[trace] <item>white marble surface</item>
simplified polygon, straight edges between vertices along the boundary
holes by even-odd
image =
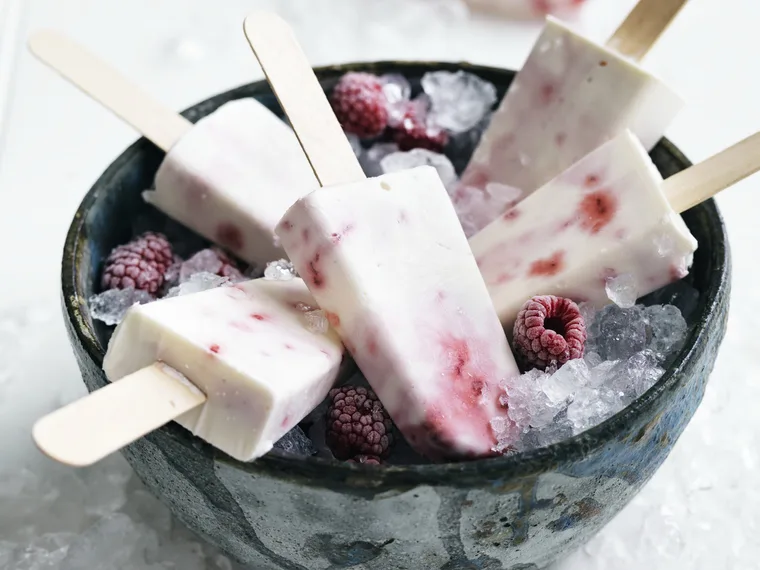
[[[241,20],[252,7],[276,8],[294,24],[313,64],[386,58],[460,60],[512,67],[520,66],[540,26],[466,18],[453,4],[431,0],[230,0],[217,3],[200,0],[0,0],[0,197],[0,233],[2,272],[0,301],[0,470],[45,464],[30,443],[29,428],[35,417],[84,391],[66,339],[59,310],[59,258],[66,229],[80,199],[106,165],[136,137],[136,133],[34,60],[23,47],[28,31],[45,26],[61,29],[90,47],[172,107],[181,108],[220,91],[262,76],[241,35]],[[748,570],[760,567],[760,416],[757,411],[760,394],[754,367],[760,327],[760,292],[756,248],[760,174],[719,197],[733,247],[734,283],[729,330],[702,406],[661,470],[631,505],[589,545],[552,570],[722,570]],[[760,128],[760,81],[758,73],[760,3],[755,0],[692,0],[646,61],[646,67],[664,77],[690,104],[667,134],[694,160],[701,159]],[[590,0],[577,26],[599,40],[612,32],[635,0]],[[0,493],[0,522],[7,516]]]

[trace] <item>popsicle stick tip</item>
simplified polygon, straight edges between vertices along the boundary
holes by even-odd
[[[76,447],[68,447],[57,445],[57,438],[55,435],[58,429],[56,422],[50,416],[46,416],[36,421],[32,429],[32,438],[36,446],[44,455],[53,460],[62,464],[72,467],[80,468],[92,465],[102,458],[90,455],[82,455]]]
[[[55,29],[37,29],[28,35],[27,42],[27,47],[32,53],[36,54],[48,47],[51,42],[60,41],[65,41],[65,38],[58,32]]]

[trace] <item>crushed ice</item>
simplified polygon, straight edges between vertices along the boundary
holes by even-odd
[[[499,443],[502,450],[511,444],[514,451],[522,451],[552,444],[582,432],[602,422],[627,406],[643,394],[659,380],[669,362],[682,347],[687,335],[688,327],[679,309],[671,305],[635,306],[624,308],[611,304],[597,312],[589,304],[581,304],[580,308],[587,323],[589,335],[584,358],[570,361],[558,370],[554,369],[545,371],[531,370],[505,383],[507,395],[505,399],[509,406],[508,414],[517,433],[502,429],[504,440]]]
[[[454,133],[462,133],[474,128],[490,111],[497,99],[496,92],[494,85],[472,74],[460,70],[454,73],[445,71],[431,72],[425,74],[422,79],[422,86],[425,93],[430,98],[431,106],[428,118],[429,122]]]
[[[380,162],[383,173],[388,173],[401,171],[420,166],[431,166],[435,168],[446,188],[452,188],[456,183],[458,179],[453,166],[449,159],[444,155],[425,149],[418,148],[405,152],[394,152],[385,156]]]
[[[111,289],[101,293],[92,296],[89,300],[89,307],[92,318],[101,321],[110,326],[119,324],[129,308],[136,304],[144,304],[155,300],[150,294],[140,289],[127,288],[125,289]]]
[[[183,281],[177,286],[170,289],[166,296],[168,298],[196,293],[224,286],[232,285],[229,277],[223,277],[206,271],[191,274],[187,279]]]
[[[608,278],[605,283],[605,290],[608,298],[621,308],[630,308],[634,306],[638,297],[638,285],[635,276],[631,274],[622,274],[617,276]]]
[[[268,280],[275,280],[284,281],[293,279],[297,274],[292,263],[284,259],[277,260],[267,263],[264,273],[264,278]]]

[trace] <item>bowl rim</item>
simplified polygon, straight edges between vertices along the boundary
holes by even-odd
[[[715,200],[711,199],[695,207],[705,209],[712,222],[709,230],[718,249],[711,251],[716,264],[708,287],[702,297],[696,321],[682,350],[655,385],[625,408],[588,430],[549,446],[509,455],[471,461],[428,464],[371,466],[341,462],[315,456],[305,458],[276,453],[270,453],[252,462],[244,462],[233,459],[172,421],[158,429],[169,430],[186,447],[250,474],[269,474],[309,483],[313,486],[330,486],[331,482],[340,481],[345,485],[361,488],[410,486],[418,484],[467,486],[471,482],[489,480],[496,481],[528,477],[551,469],[562,463],[582,459],[592,450],[604,446],[639,415],[656,404],[660,397],[683,382],[685,365],[692,359],[702,337],[707,335],[720,303],[728,294],[731,264],[727,232]],[[61,271],[63,310],[77,341],[93,362],[102,368],[104,353],[94,331],[82,316],[80,306],[87,303],[78,287],[77,269],[87,248],[84,231],[87,215],[103,185],[117,175],[150,143],[142,136],[119,154],[93,184],[78,206],[66,235],[63,251]],[[365,71],[370,68],[386,73],[400,68],[420,73],[433,69],[448,71],[462,70],[481,75],[515,75],[515,70],[460,62],[382,60],[373,62],[356,62],[316,67],[314,71],[320,79],[339,75],[349,71]],[[195,108],[219,99],[235,99],[244,96],[260,97],[271,92],[265,79],[261,79],[215,94],[187,108],[182,114],[189,117]],[[691,163],[669,139],[663,137],[658,144],[683,168],[691,167]],[[243,93],[252,90],[262,92],[253,95]]]

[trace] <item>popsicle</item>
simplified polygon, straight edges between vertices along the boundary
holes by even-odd
[[[470,458],[493,455],[509,436],[509,420],[499,400],[499,383],[520,374],[447,193],[435,169],[424,166],[367,180],[308,62],[287,24],[275,15],[256,12],[245,20],[245,34],[297,135],[322,187],[295,202],[275,229],[289,257],[410,446],[434,460]]]
[[[462,176],[454,198],[460,215],[466,215],[473,235],[504,211],[493,207],[493,203],[504,204],[498,197],[503,193],[514,194],[514,188],[522,190],[522,200],[603,143],[626,129],[632,131],[648,151],[655,145],[683,106],[683,101],[661,81],[637,65],[684,5],[687,0],[641,0],[605,46],[599,45],[577,33],[556,19],[549,17],[529,56],[501,102]],[[494,200],[480,199],[483,193]]]
[[[31,51],[44,62],[123,119],[167,153],[155,177],[155,190],[144,193],[146,201],[189,228],[226,249],[248,263],[260,265],[284,257],[284,251],[274,242],[274,226],[288,207],[298,198],[316,187],[317,183],[292,130],[263,105],[251,98],[228,102],[195,124],[155,101],[102,61],[68,38],[54,31],[39,31],[31,36],[29,43]]]
[[[468,240],[502,322],[510,331],[521,305],[532,296],[539,294],[555,295],[602,306],[610,302],[605,287],[609,279],[623,275],[632,277],[637,296],[642,296],[683,277],[688,273],[697,244],[679,214],[758,170],[760,166],[760,134],[754,135],[723,152],[664,181],[638,139],[629,131],[624,131],[569,168]]]
[[[309,329],[304,311],[317,305],[302,280],[278,281],[260,279],[131,307],[113,334],[102,366],[111,384],[39,420],[32,433],[38,446],[48,455],[64,463],[79,466],[91,464],[172,420],[231,456],[244,462],[259,458],[324,399],[339,373],[344,348],[332,329],[323,334]]]

